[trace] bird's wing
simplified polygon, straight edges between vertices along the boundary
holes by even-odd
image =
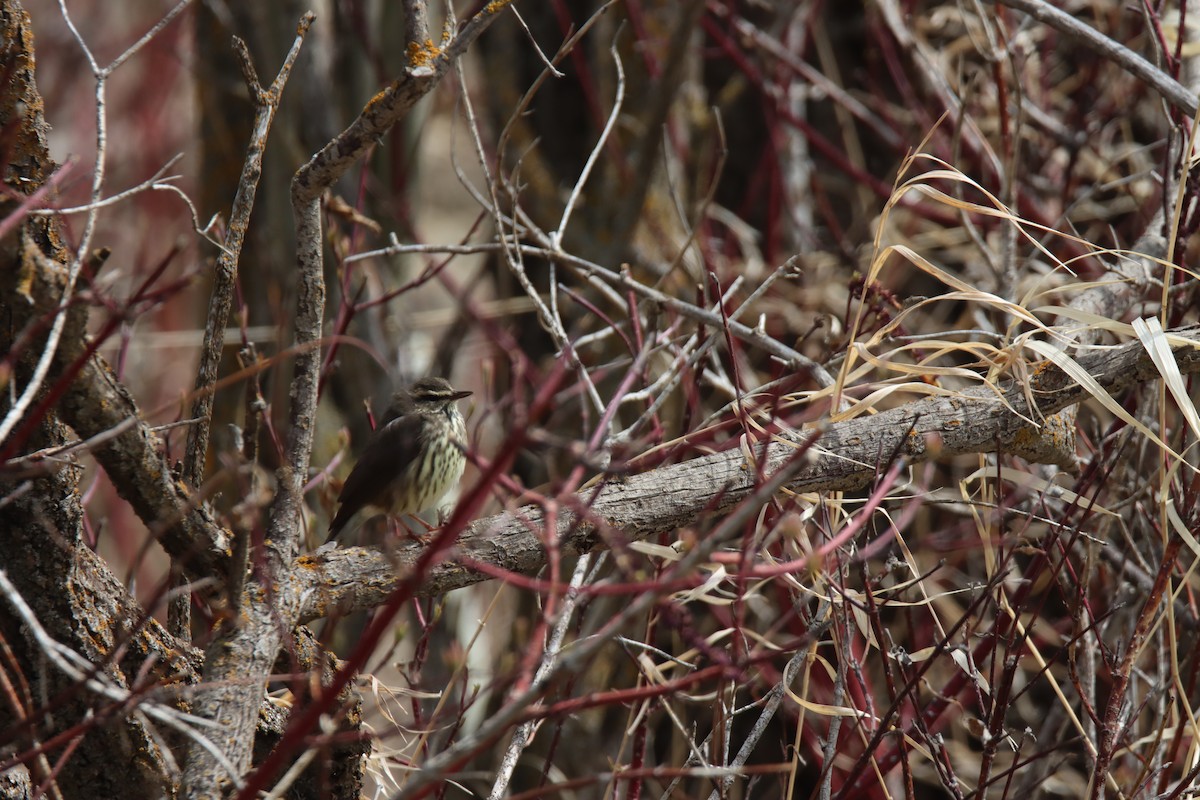
[[[392,419],[378,429],[347,478],[338,496],[339,508],[330,526],[330,539],[334,538],[353,515],[366,506],[375,502],[393,480],[397,478],[413,458],[420,445],[421,417],[411,414]]]

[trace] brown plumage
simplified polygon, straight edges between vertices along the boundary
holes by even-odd
[[[408,390],[395,393],[373,436],[346,480],[338,497],[339,507],[330,525],[329,540],[334,540],[356,514],[371,511],[397,517],[406,514],[417,514],[436,506],[441,498],[461,480],[466,460],[462,450],[465,443],[465,423],[456,401],[471,395],[470,391],[455,390],[446,379],[432,377],[419,380]]]

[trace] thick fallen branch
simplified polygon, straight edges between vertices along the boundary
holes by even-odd
[[[1088,399],[1087,391],[1052,363],[1032,364],[1028,392],[1036,407],[1029,407],[1026,387],[1012,381],[998,393],[983,385],[952,396],[930,397],[876,414],[797,433],[792,440],[778,439],[767,446],[766,477],[792,463],[804,436],[819,437],[786,487],[793,492],[842,491],[861,488],[875,476],[877,463],[895,452],[912,463],[966,453],[1021,452],[1024,440],[1042,434],[1022,418],[1041,419]],[[601,490],[576,495],[577,504],[632,539],[642,539],[696,523],[703,509],[719,512],[738,504],[752,492],[759,479],[740,448],[709,455],[606,483]],[[301,618],[307,620],[338,610],[371,608],[385,601],[415,564],[421,546],[406,544],[387,554],[361,548],[325,549],[300,557],[292,588],[305,596]],[[543,513],[534,505],[475,522],[459,539],[450,560],[437,565],[427,573],[419,594],[436,595],[485,580],[490,576],[463,565],[475,562],[509,572],[532,574],[544,564],[545,551],[536,532],[543,523]],[[1109,395],[1159,377],[1153,362],[1139,341],[1077,356],[1075,360]],[[594,527],[566,510],[571,504],[562,502],[556,528],[563,554],[575,555],[604,546]],[[1177,339],[1171,348],[1180,370],[1184,374],[1200,371],[1200,325],[1170,332]]]

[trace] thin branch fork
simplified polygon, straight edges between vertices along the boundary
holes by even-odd
[[[264,89],[259,82],[248,48],[242,39],[234,36],[234,49],[250,95],[256,106],[255,120],[231,212],[227,238],[217,261],[212,296],[209,306],[191,413],[197,424],[189,428],[182,472],[183,481],[193,490],[199,488],[203,480],[211,429],[211,418],[228,314],[233,302],[241,253],[255,201],[268,137],[285,86],[315,14],[309,10],[300,20],[292,46],[269,89]],[[182,595],[171,606],[171,629],[177,635],[185,638],[190,629],[190,597]],[[236,561],[229,574],[245,573],[246,563]],[[176,564],[178,584],[187,584],[182,564]]]

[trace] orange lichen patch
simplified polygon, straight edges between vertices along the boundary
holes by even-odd
[[[410,67],[429,67],[441,54],[441,49],[436,45],[432,39],[427,39],[422,43],[413,42],[409,44],[407,49],[409,64]]]
[[[1017,431],[1013,439],[1014,447],[1024,450],[1032,447],[1041,441],[1042,435],[1040,431],[1030,426],[1024,426]]]
[[[512,0],[492,0],[483,9],[482,13],[487,14],[496,14],[511,4]]]
[[[298,556],[295,562],[296,566],[299,567],[309,569],[315,569],[320,567],[323,562],[322,560],[317,558],[312,554],[303,554]]]
[[[379,103],[389,96],[389,92],[399,83],[396,80],[391,86],[377,93],[368,100],[364,108],[364,113],[368,113]]]
[[[1030,458],[1045,463],[1058,463],[1071,460],[1074,456],[1075,442],[1075,432],[1073,424],[1061,415],[1053,415],[1045,420],[1040,428],[1025,426],[1018,430],[1013,437],[1011,450],[1025,458]]]

